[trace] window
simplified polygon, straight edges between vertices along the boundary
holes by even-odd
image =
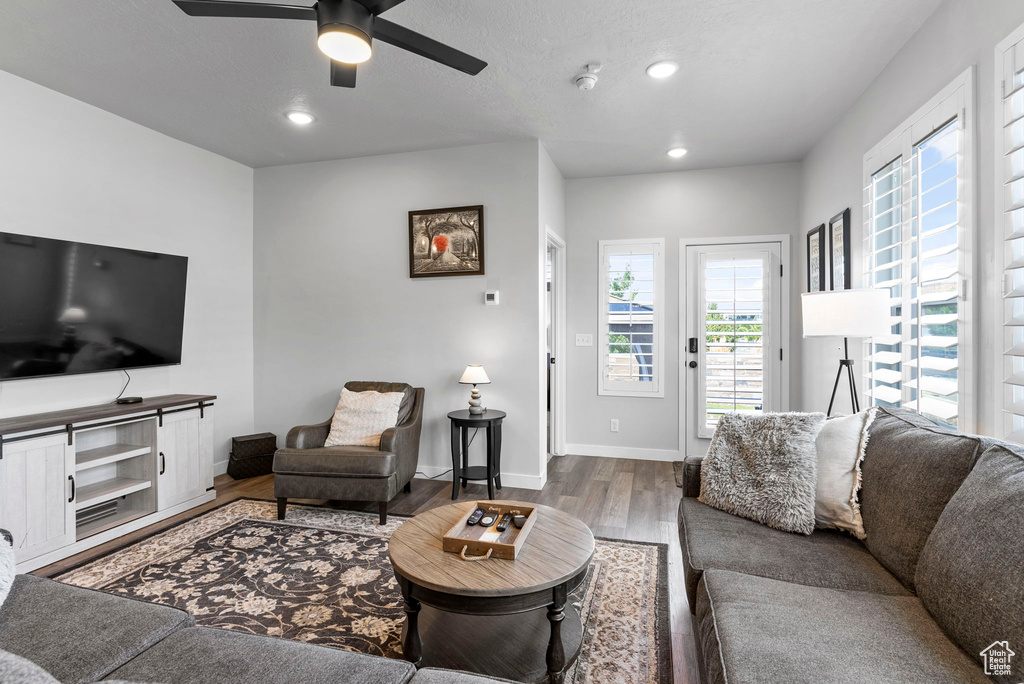
[[[872,405],[909,407],[940,423],[962,429],[972,428],[969,386],[969,303],[966,297],[971,219],[970,182],[971,136],[966,120],[974,92],[970,71],[957,80],[865,157],[865,286],[889,290],[891,298],[892,334],[869,340],[866,351],[866,390]]]
[[[617,240],[600,242],[600,351],[599,355],[600,373],[599,395],[663,397],[664,355],[663,347],[664,239],[652,240]]]
[[[1001,419],[997,423],[997,435],[1024,444],[1024,26],[996,47],[996,92],[1000,93],[1002,106],[996,108],[996,239],[996,254],[1004,254],[1002,262],[997,255],[997,267],[1003,269],[1002,293],[1003,297],[1002,310],[998,320],[997,339],[1000,343],[1001,373],[996,406],[1002,409]]]

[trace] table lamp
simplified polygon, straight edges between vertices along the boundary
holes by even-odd
[[[860,408],[853,368],[854,361],[849,358],[848,337],[863,338],[891,334],[890,293],[885,289],[855,289],[808,293],[802,294],[803,337],[844,337],[844,358],[839,360],[839,366],[829,404],[827,415],[831,415],[840,380],[845,369],[847,373],[854,412],[859,412]]]
[[[478,384],[489,384],[490,380],[482,366],[478,364],[470,364],[466,368],[459,382],[461,384],[469,384],[473,385],[471,396],[469,403],[469,413],[475,415],[483,415],[487,409],[481,406],[481,394],[477,388]]]

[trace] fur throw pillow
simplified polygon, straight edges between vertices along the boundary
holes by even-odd
[[[826,417],[821,413],[773,413],[749,416],[733,413],[721,417],[701,469],[701,493],[698,500],[708,505],[767,525],[776,529],[810,535],[815,528],[815,498],[817,461],[814,441]]]
[[[27,659],[9,652],[0,650],[0,682],[23,684],[59,684],[59,681],[38,665]],[[0,543],[5,544],[4,540],[0,539]]]
[[[375,391],[356,392],[343,388],[331,425],[330,431],[324,446],[362,446],[379,447],[382,434],[387,429],[397,425],[400,406],[404,396],[403,392],[380,393]]]
[[[6,536],[0,535],[0,606],[4,602],[13,584],[16,572],[15,555],[12,544],[8,542]]]

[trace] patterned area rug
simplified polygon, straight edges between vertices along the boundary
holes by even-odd
[[[62,582],[180,608],[191,613],[202,626],[275,636],[394,658],[401,658],[402,599],[387,556],[387,539],[405,519],[394,515],[384,527],[377,524],[376,515],[297,505],[289,506],[287,521],[277,522],[275,503],[242,498],[100,558],[55,578]],[[668,608],[666,546],[599,539],[588,577],[570,599],[582,615],[585,640],[579,657],[565,679],[573,684],[667,684],[672,677]]]

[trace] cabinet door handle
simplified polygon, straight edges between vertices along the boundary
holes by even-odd
[[[69,503],[74,502],[76,497],[76,491],[75,480],[73,475],[69,475],[68,478],[70,482],[71,486],[71,492],[70,497],[68,500]]]
[[[166,468],[166,460],[164,452],[160,452],[161,465],[160,468],[159,475],[164,475]]]

